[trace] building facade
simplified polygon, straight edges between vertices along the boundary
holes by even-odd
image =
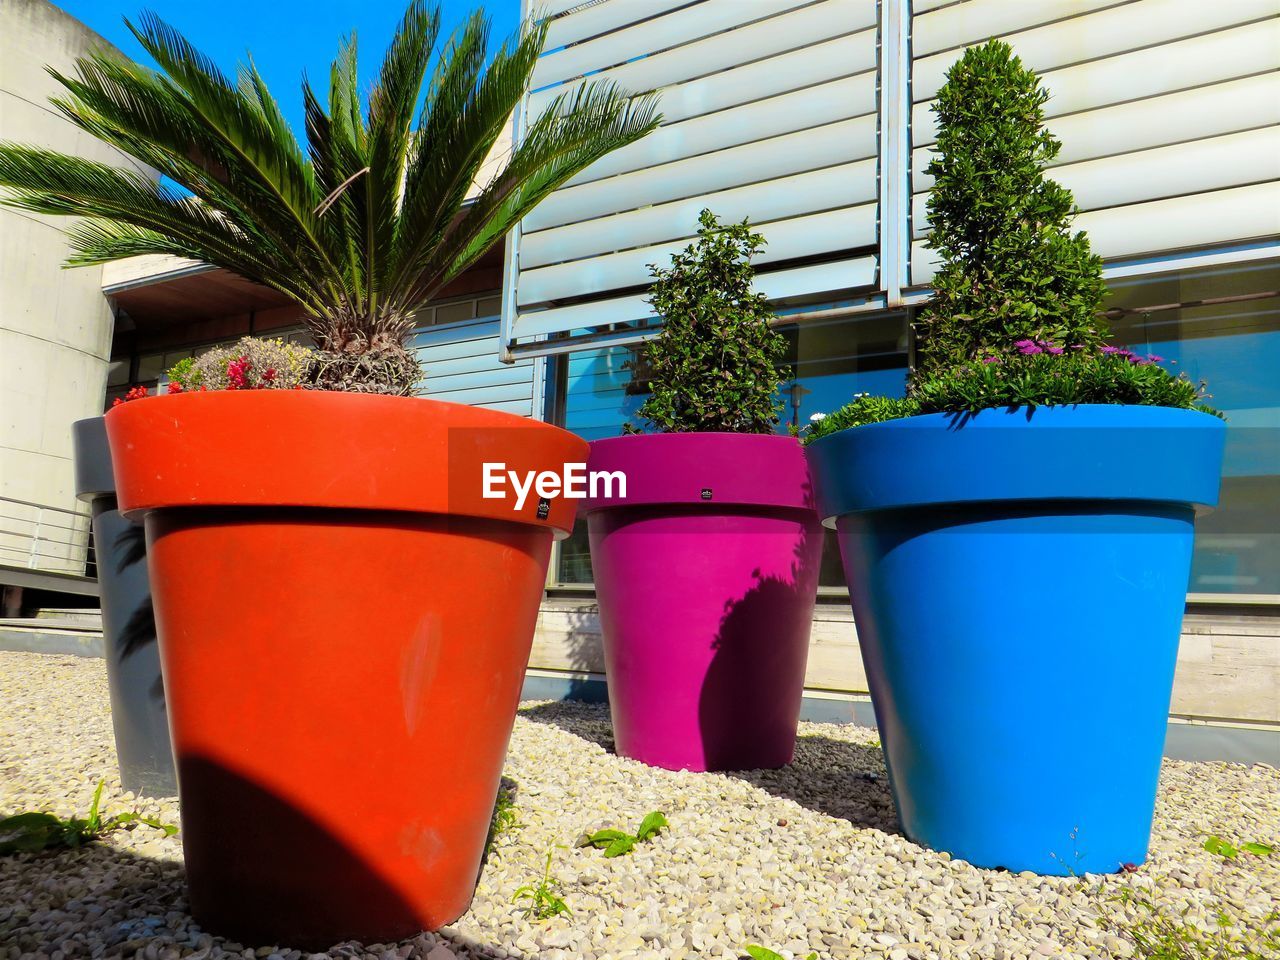
[[[431,396],[547,419],[591,439],[617,434],[645,397],[629,362],[655,325],[644,295],[648,267],[688,243],[704,206],[731,220],[749,216],[770,242],[758,265],[758,286],[775,302],[794,374],[781,396],[788,424],[840,407],[855,391],[901,392],[911,357],[910,322],[929,293],[925,169],[934,133],[930,104],[949,66],[967,46],[1000,36],[1045,79],[1050,127],[1064,144],[1051,175],[1073,190],[1112,293],[1106,306],[1118,342],[1165,357],[1193,379],[1204,379],[1230,423],[1222,506],[1200,524],[1174,699],[1170,751],[1183,756],[1280,759],[1280,323],[1280,9],[1274,0],[1027,0],[554,0],[536,6],[552,18],[549,44],[514,126],[584,79],[613,79],[629,90],[659,90],[664,122],[653,135],[608,157],[553,194],[510,238],[421,315],[416,339]],[[114,265],[102,273],[101,293],[116,315],[105,401],[134,384],[155,385],[176,359],[248,333],[303,337],[297,312],[270,291],[200,264],[155,260]],[[603,670],[585,534],[558,544],[531,667],[530,692],[598,691]],[[848,612],[837,554],[828,545],[809,663],[809,709],[812,716],[869,718],[855,625]]]
[[[99,413],[112,343],[112,310],[102,291],[102,269],[62,270],[68,250],[58,219],[0,207],[0,566],[21,571],[0,576],[0,585],[70,577],[61,584],[76,590],[86,562],[87,520],[74,497],[69,422]],[[69,71],[76,57],[110,44],[45,0],[0,0],[0,138],[43,146],[114,165],[138,168],[139,164],[67,122],[48,101],[63,88],[46,72],[46,66]]]
[[[646,140],[612,155],[562,188],[521,225],[509,243],[502,345],[507,357],[539,357],[548,365],[547,416],[589,438],[614,435],[644,398],[627,362],[653,323],[643,293],[648,266],[687,244],[703,206],[730,220],[748,216],[768,240],[756,284],[776,302],[795,373],[783,396],[791,424],[839,407],[856,392],[902,392],[910,358],[910,327],[936,266],[922,243],[927,235],[928,158],[936,133],[930,106],[948,67],[966,47],[999,36],[1044,79],[1049,127],[1064,144],[1050,175],[1072,189],[1111,290],[1106,306],[1117,342],[1160,355],[1194,380],[1204,379],[1230,423],[1221,506],[1200,523],[1173,708],[1170,750],[1191,755],[1280,757],[1280,378],[1275,373],[1280,356],[1280,8],[1271,0],[1209,5],[1187,0],[761,0],[752,3],[606,0],[592,4],[551,3],[551,38],[525,107],[529,114],[588,77],[660,93],[664,125]],[[602,670],[590,597],[590,560],[582,532],[561,546],[555,571],[558,594],[535,662],[594,674]],[[841,604],[821,605],[814,629],[807,685],[837,716],[855,712],[866,685],[851,620]],[[843,594],[838,557],[829,543],[821,576],[823,600]]]

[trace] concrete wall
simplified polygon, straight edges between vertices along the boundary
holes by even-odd
[[[61,229],[66,222],[0,207],[0,496],[70,509],[77,507],[72,488],[70,423],[100,413],[112,332],[112,313],[101,291],[101,268],[62,269],[68,250]],[[45,0],[0,0],[0,139],[36,144],[114,164],[136,164],[66,122],[47,101],[62,88],[45,72],[46,63],[68,73],[76,56],[107,45],[99,36]],[[0,564],[13,564],[34,528],[31,517],[0,545]],[[11,521],[24,519],[19,508],[0,502],[0,515]],[[71,549],[38,564],[64,570]],[[66,539],[83,539],[88,534],[82,525],[66,533]]]
[[[1171,707],[1170,754],[1196,759],[1262,760],[1280,766],[1280,607],[1270,612],[1258,607],[1239,611],[1205,605],[1192,608],[1184,619]],[[806,715],[813,719],[850,720],[873,723],[856,629],[847,604],[819,603],[814,615],[806,677]],[[530,661],[531,670],[542,680],[541,696],[556,697],[568,692],[591,694],[592,682],[604,677],[598,610],[594,600],[551,597],[542,605]]]

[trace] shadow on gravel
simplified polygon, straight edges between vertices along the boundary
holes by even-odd
[[[876,745],[854,743],[817,734],[798,736],[793,764],[786,767],[769,770],[731,771],[725,774],[749,783],[775,796],[791,800],[811,810],[849,821],[855,825],[902,835],[889,786],[881,748]],[[610,752],[616,752],[607,706],[567,702],[551,702],[522,707],[518,714],[527,720],[556,726],[581,739],[598,745]]]
[[[76,849],[0,857],[0,890],[15,892],[0,902],[0,957],[16,948],[18,957],[48,956],[60,950],[66,956],[160,956],[171,950],[206,958],[214,948],[237,953],[266,947],[287,960],[301,960],[313,954],[277,944],[240,943],[205,933],[190,916],[182,862],[149,858],[100,843]],[[408,958],[426,958],[437,945],[445,944],[459,960],[503,960],[512,954],[447,929],[394,943],[362,945],[351,941],[330,947],[325,955],[332,957],[379,957],[408,945]]]
[[[0,889],[12,892],[0,906],[0,944],[18,948],[18,956],[47,955],[59,949],[69,956],[103,952],[109,955],[133,954],[149,944],[180,945],[199,934],[188,929],[192,921],[187,914],[183,865],[173,861],[152,859],[105,845],[95,844],[71,850],[18,854],[0,858]],[[175,913],[183,917],[182,923],[172,923]]]
[[[518,716],[534,722],[556,726],[581,739],[596,744],[611,753],[616,751],[609,712],[606,705],[564,701],[557,701],[524,706],[519,709]]]
[[[745,781],[775,796],[791,800],[813,811],[849,821],[856,826],[874,828],[888,833],[902,835],[888,782],[881,748],[877,745],[859,744],[815,734],[798,736],[794,761],[790,766],[777,769],[729,772],[728,775]]]

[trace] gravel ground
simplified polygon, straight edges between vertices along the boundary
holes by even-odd
[[[394,958],[635,958],[739,958],[746,944],[763,944],[790,958],[900,960],[1135,955],[1133,930],[1152,922],[1151,900],[1163,915],[1205,925],[1220,907],[1238,919],[1236,930],[1258,929],[1258,918],[1280,900],[1280,854],[1225,862],[1201,848],[1210,833],[1239,842],[1280,840],[1280,772],[1270,767],[1165,761],[1150,861],[1139,872],[1112,878],[1057,879],[981,870],[917,846],[899,835],[873,730],[803,723],[796,764],[786,770],[724,776],[660,771],[613,755],[607,712],[587,705],[527,704],[516,725],[505,776],[516,783],[520,827],[500,837],[467,915],[450,928],[398,944],[336,945],[327,956]],[[23,854],[0,859],[0,957],[278,957],[287,960],[307,956],[281,947],[230,943],[202,932],[185,912],[181,841],[143,828],[118,832],[100,845],[57,853]],[[110,811],[131,809],[177,823],[177,800],[139,800],[122,792],[115,772],[105,676],[101,661],[0,652],[0,815],[32,809],[84,814],[99,778],[106,778]],[[608,860],[595,850],[570,846],[583,829],[617,826],[631,829],[655,808],[666,812],[671,829],[627,856]],[[538,880],[549,845],[570,845],[555,851],[552,871],[573,914],[544,921],[527,920],[511,901],[516,888]]]

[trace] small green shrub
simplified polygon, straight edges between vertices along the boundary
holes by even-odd
[[[590,846],[604,850],[605,858],[613,858],[630,852],[637,843],[645,842],[658,834],[661,830],[669,827],[669,823],[663,813],[654,810],[645,817],[634,835],[615,829],[604,829],[583,837],[579,846]]]
[[[519,888],[513,896],[513,903],[527,901],[525,917],[544,921],[560,914],[571,914],[571,910],[560,895],[560,884],[551,877],[551,866],[554,847],[547,849],[544,873],[540,881],[535,885],[526,885]]]
[[[161,830],[166,837],[175,834],[179,828],[141,815],[137,811],[123,813],[104,818],[101,813],[101,799],[106,781],[99,781],[87,817],[63,819],[53,814],[42,812],[27,812],[0,819],[0,856],[21,852],[32,852],[53,848],[76,848],[99,840],[106,835],[134,823],[143,824]]]
[[[307,347],[282,340],[245,337],[232,346],[213,348],[194,358],[185,358],[174,365],[168,372],[170,394],[203,390],[290,389],[306,386],[314,380],[316,352]]]
[[[701,211],[698,239],[683,251],[672,256],[670,268],[649,267],[655,280],[648,299],[664,323],[661,333],[642,346],[640,366],[646,372],[650,394],[639,410],[639,416],[661,432],[710,432],[771,433],[776,426],[782,404],[777,391],[789,375],[783,365],[787,340],[769,326],[774,314],[764,294],[752,290],[754,271],[749,260],[766,244],[763,236],[751,230],[748,221],[723,226],[709,210]],[[623,428],[631,434],[640,430],[629,421]]]

